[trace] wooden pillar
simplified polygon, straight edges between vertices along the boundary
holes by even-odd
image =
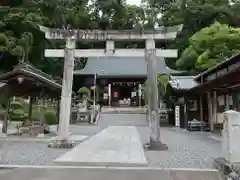
[[[213,127],[214,125],[217,121],[217,92],[215,91],[213,91],[213,101],[212,99],[213,103]],[[214,130],[214,127],[213,128]]]
[[[40,94],[40,127],[41,125],[40,130],[41,128],[40,133],[42,137],[44,134],[44,93],[42,89],[42,92]]]
[[[227,94],[229,93],[225,94],[225,111],[228,111],[230,109],[229,98],[229,94]]]
[[[33,98],[34,98],[32,94],[30,97],[29,105],[28,116],[29,121],[32,121],[32,110]]]
[[[210,130],[213,131],[213,99],[211,95],[211,92],[208,92],[207,96],[208,98],[208,122],[210,126]]]
[[[200,95],[200,115],[201,127],[201,131],[203,131],[203,95]]]
[[[185,96],[184,101],[183,107],[184,105],[183,109],[184,107],[184,121],[185,125],[184,125],[186,130],[187,128],[188,130],[188,111],[187,106],[188,100]]]
[[[57,102],[57,112],[56,110],[57,116],[57,131],[59,127],[60,117],[60,100],[58,97]]]
[[[138,99],[139,102],[138,104],[140,108],[141,106],[141,101],[142,93],[141,88],[142,90],[142,86],[139,82],[138,87],[138,95],[139,101]]]
[[[8,124],[9,115],[9,111],[11,99],[8,95],[7,105],[6,103],[5,111],[4,120],[2,129],[2,133],[7,134]]]

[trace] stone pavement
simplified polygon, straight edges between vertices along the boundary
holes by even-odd
[[[124,166],[122,167],[129,166],[147,166],[147,162],[144,154],[143,147],[138,134],[136,127],[132,126],[112,126],[105,129],[99,133],[86,140],[82,143],[62,156],[61,156],[54,161],[56,164],[75,166],[73,165],[96,166]]]
[[[53,167],[46,168],[22,168],[4,169],[0,169],[0,179],[5,180],[50,180],[64,180],[68,179],[72,180],[76,179],[87,180],[113,180],[111,179],[118,180],[221,180],[220,173],[214,170],[209,170],[187,169],[150,169],[138,168],[140,169],[132,168],[98,168],[94,168],[63,167],[59,168]]]

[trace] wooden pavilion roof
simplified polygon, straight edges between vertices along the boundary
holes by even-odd
[[[21,62],[20,64],[19,64],[11,71],[0,75],[0,82],[6,83],[8,87],[8,90],[11,95],[30,95],[36,93],[42,92],[42,91],[50,95],[51,96],[59,96],[61,92],[61,88],[62,86],[58,83],[56,81],[53,77],[45,73],[29,64]]]
[[[178,91],[189,93],[198,94],[202,94],[206,92],[209,92],[213,90],[222,90],[231,88],[234,86],[239,86],[240,84],[240,54],[237,54],[226,60],[222,62],[203,72],[196,76],[171,76],[171,80],[169,81],[169,85],[174,91],[175,92],[180,92]]]
[[[201,94],[205,92],[209,92],[215,89],[227,89],[240,84],[240,77],[239,79],[240,71],[240,54],[238,54],[224,61],[209,69],[198,75],[195,79],[196,80],[200,81],[199,85],[194,87],[189,91],[194,92]]]

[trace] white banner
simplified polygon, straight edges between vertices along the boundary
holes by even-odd
[[[180,107],[179,106],[175,106],[175,127],[179,127],[180,125]]]

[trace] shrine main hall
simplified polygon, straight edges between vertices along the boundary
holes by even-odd
[[[122,57],[97,57],[95,58],[88,58],[87,62],[84,68],[79,70],[76,69],[74,72],[73,89],[76,93],[81,87],[86,87],[91,88],[94,84],[94,80],[96,76],[96,84],[98,93],[97,100],[101,100],[105,106],[144,106],[144,95],[142,86],[145,82],[147,78],[147,67],[146,63],[145,58]],[[155,57],[157,58],[157,74],[178,74],[181,72],[169,68],[166,64],[164,58]]]

